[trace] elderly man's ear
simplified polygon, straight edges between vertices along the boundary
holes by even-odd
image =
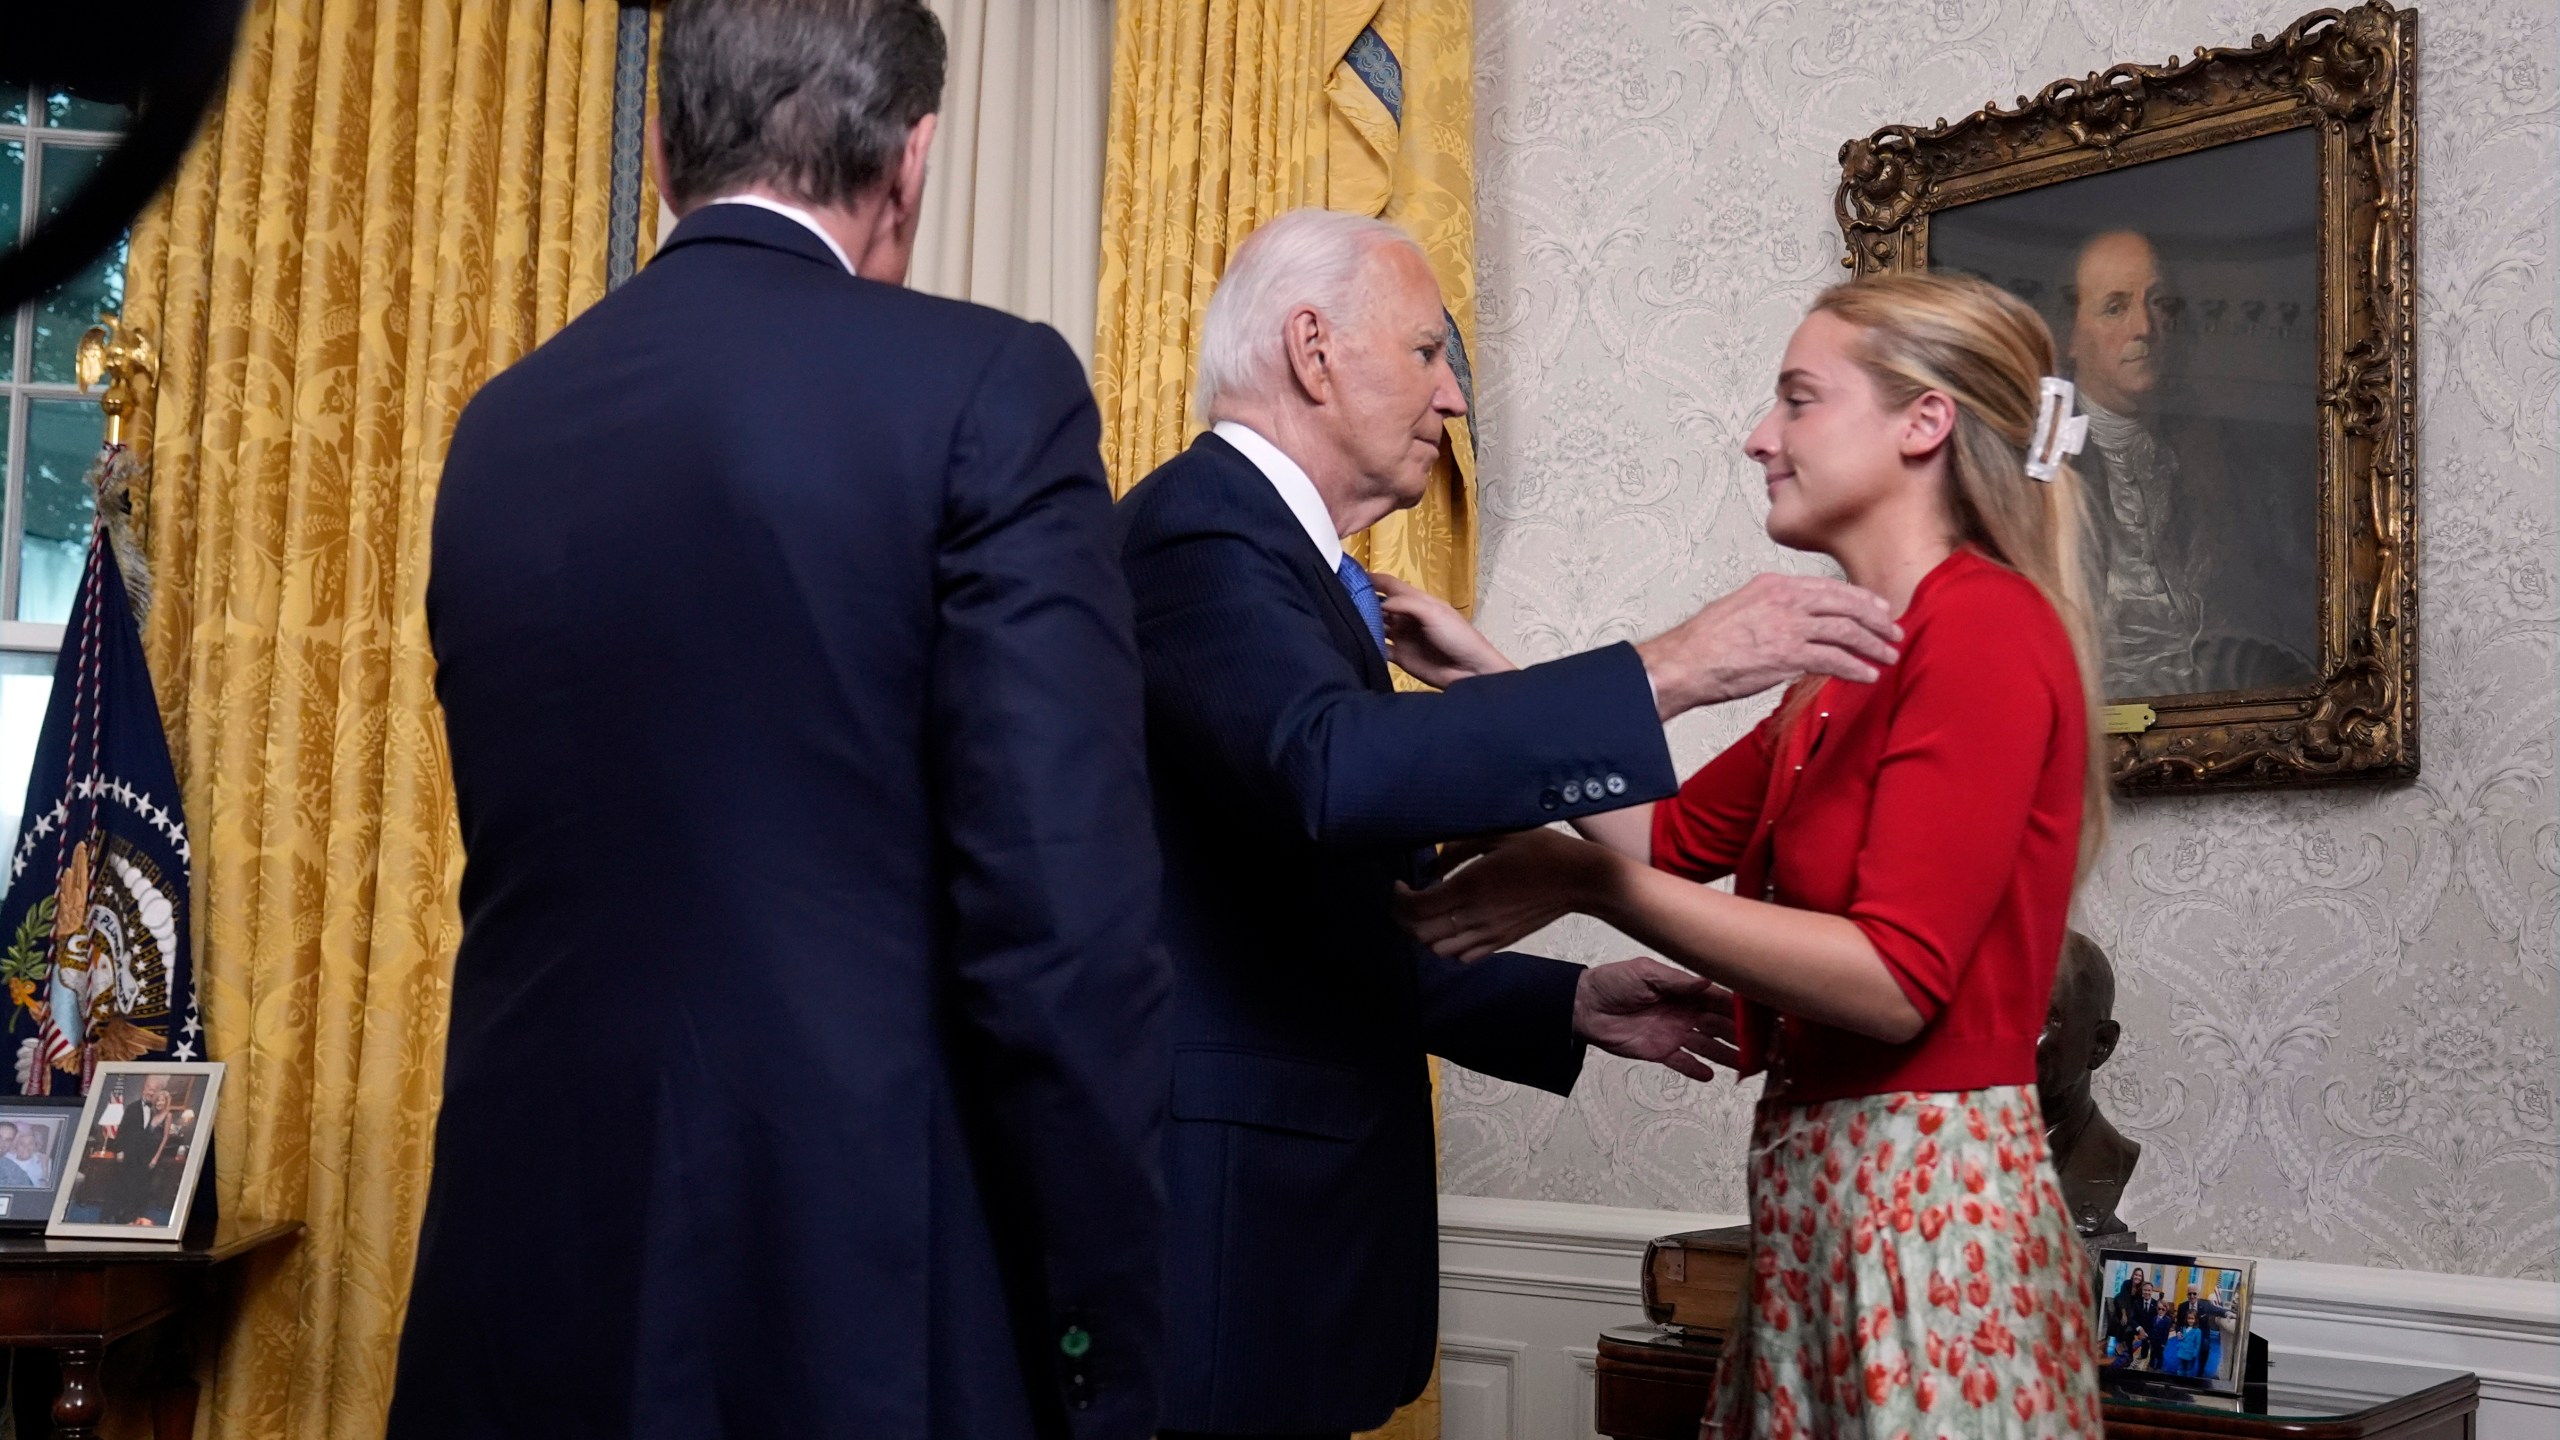
[[[1302,307],[1291,312],[1284,323],[1283,343],[1293,376],[1305,399],[1312,404],[1324,404],[1330,399],[1331,385],[1328,350],[1333,338],[1322,315],[1310,307]]]

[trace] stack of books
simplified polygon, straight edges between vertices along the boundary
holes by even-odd
[[[1648,1243],[1640,1291],[1647,1318],[1655,1324],[1688,1334],[1721,1336],[1733,1329],[1748,1295],[1750,1230],[1747,1224],[1668,1235]]]

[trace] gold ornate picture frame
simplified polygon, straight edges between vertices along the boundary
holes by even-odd
[[[2414,386],[2415,12],[2379,1],[2307,14],[2279,35],[2157,66],[2125,64],[1927,128],[1893,125],[1843,145],[1836,211],[1856,273],[1957,267],[2009,288],[2045,312],[2094,426],[2079,464],[2108,595],[2108,757],[2119,789],[2140,793],[2412,778],[2419,767]]]

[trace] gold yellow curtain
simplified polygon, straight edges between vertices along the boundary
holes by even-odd
[[[1383,216],[1423,243],[1466,352],[1476,336],[1472,218],[1472,0],[1122,0],[1117,13],[1106,162],[1094,385],[1103,416],[1105,460],[1115,487],[1123,491],[1183,447],[1197,430],[1188,410],[1199,323],[1229,253],[1259,224],[1304,204]],[[1473,603],[1475,559],[1474,459],[1469,425],[1452,426],[1448,458],[1423,505],[1385,520],[1351,546],[1365,564],[1422,585],[1465,608]]]
[[[172,188],[135,230],[125,316],[159,341],[164,369],[152,417],[148,545],[159,588],[145,638],[193,828],[198,981],[213,1055],[231,1066],[218,1126],[219,1200],[226,1216],[301,1218],[308,1227],[292,1253],[251,1274],[204,1396],[204,1432],[216,1437],[376,1437],[387,1405],[438,1107],[460,856],[422,608],[432,501],[452,423],[471,392],[605,290],[617,9],[612,0],[256,0],[221,105]]]
[[[1260,224],[1305,204],[1383,217],[1414,235],[1428,256],[1459,337],[1460,356],[1472,352],[1476,325],[1472,215],[1472,0],[1119,0],[1105,164],[1094,386],[1104,425],[1104,458],[1115,490],[1124,491],[1186,445],[1198,428],[1188,412],[1200,321],[1230,252]],[[1465,609],[1474,601],[1476,540],[1472,427],[1455,423],[1426,500],[1355,538],[1349,548],[1367,565],[1423,586]],[[1375,1435],[1398,1440],[1430,1440],[1440,1432],[1437,1377],[1427,1392]]]

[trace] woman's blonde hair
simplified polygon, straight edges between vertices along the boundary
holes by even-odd
[[[1960,538],[2032,581],[2056,609],[2070,638],[2086,706],[2087,760],[2077,874],[2086,874],[2103,842],[2110,803],[2099,724],[2101,663],[2085,550],[2084,493],[2078,472],[2066,462],[2049,483],[2025,474],[2025,451],[2038,416],[2041,378],[2055,373],[2055,346],[2046,324],[2030,306],[2004,291],[1973,278],[1920,273],[1869,276],[1829,288],[1810,307],[1860,329],[1859,360],[1887,408],[1899,408],[1933,390],[1954,400],[1958,416],[1948,450],[1949,497]]]

